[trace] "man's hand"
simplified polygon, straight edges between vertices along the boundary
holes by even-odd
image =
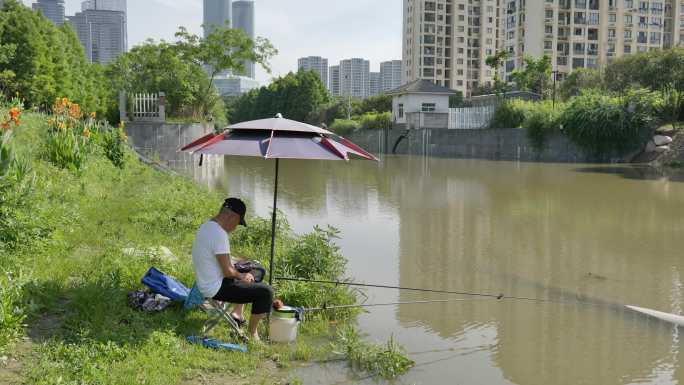
[[[254,276],[250,273],[246,273],[241,277],[241,281],[249,283],[251,283],[255,282],[255,280]]]

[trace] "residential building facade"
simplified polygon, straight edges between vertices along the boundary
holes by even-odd
[[[502,77],[510,81],[513,70],[522,68],[524,55],[540,57],[546,54],[551,58],[553,69],[562,78],[576,68],[596,68],[624,55],[684,45],[684,0],[404,0],[402,84],[417,79],[426,79],[462,92],[467,96],[480,87],[493,84],[494,71],[486,65],[486,58],[502,48],[511,54],[501,70]]]
[[[125,12],[104,10],[94,10],[88,9],[67,18],[74,28],[84,48],[87,57],[90,62],[104,64],[108,63],[127,50],[126,35],[127,37]]]
[[[376,96],[380,94],[381,90],[381,73],[379,72],[370,72],[369,89],[369,96]]]
[[[340,96],[350,96],[356,98],[364,99],[370,96],[370,61],[360,58],[353,58],[351,59],[342,60],[339,65],[340,79]]]
[[[684,2],[680,0],[549,0],[541,1],[505,0],[502,5],[505,17],[500,20],[500,26],[503,48],[509,51],[511,56],[504,68],[506,78],[510,81],[510,75],[514,70],[522,67],[524,54],[539,57],[546,54],[551,57],[554,70],[558,72],[558,77],[562,78],[577,68],[595,68],[609,63],[616,58],[625,55],[657,49],[670,48],[684,42],[682,34],[682,16],[684,12]]]
[[[329,91],[332,96],[341,96],[340,77],[340,65],[329,66]]]
[[[241,0],[232,2],[232,28],[240,29],[244,31],[250,39],[255,39],[255,2],[250,0]],[[246,61],[243,63],[244,67],[244,71],[240,75],[255,79],[255,63],[250,61]]]
[[[403,0],[404,13],[403,28],[403,53],[402,84],[418,79],[430,80],[436,84],[458,90],[469,96],[477,88],[493,83],[494,71],[485,64],[486,58],[495,53],[498,47],[498,31],[501,0]],[[534,0],[540,2],[544,0]]]
[[[59,26],[63,24],[65,20],[65,11],[64,0],[39,0],[32,4],[32,9],[40,12],[55,25]]]
[[[394,60],[390,61],[380,62],[380,91],[383,92],[391,90],[397,88],[402,85],[402,60]]]
[[[298,70],[302,69],[306,71],[313,71],[318,74],[322,82],[330,92],[328,59],[318,56],[309,56],[309,57],[298,58]]]

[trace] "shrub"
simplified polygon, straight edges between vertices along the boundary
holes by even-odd
[[[570,101],[560,117],[560,122],[569,138],[583,149],[594,156],[599,157],[609,156],[613,154],[621,154],[634,149],[645,142],[648,138],[652,134],[657,112],[662,107],[662,100],[658,94],[642,89],[628,91],[624,96],[616,96],[593,90],[586,92]]]
[[[350,133],[360,128],[360,124],[354,120],[340,119],[336,119],[331,125],[330,130],[336,133],[341,135],[345,135]]]
[[[313,232],[301,235],[295,235],[280,212],[276,230],[276,253],[274,270],[276,276],[294,277],[306,279],[340,281],[344,279],[346,260],[342,255],[334,242],[339,232],[333,228],[325,228],[315,227]],[[356,299],[353,289],[343,285],[326,285],[306,282],[288,281],[274,281],[277,285],[278,297],[289,305],[307,307],[320,307],[326,304],[346,305],[353,304]],[[259,261],[268,269],[268,260],[270,256],[271,226],[270,220],[261,218],[253,218],[248,229],[238,229],[231,236],[231,246],[235,247],[239,254]],[[355,310],[339,310],[334,313],[330,312],[312,313],[316,316],[328,317],[335,316],[339,319],[355,314]]]
[[[368,112],[361,116],[360,121],[361,126],[365,129],[377,129],[390,128],[392,123],[392,116],[390,112],[374,113],[376,112]]]
[[[536,151],[540,152],[543,151],[546,142],[551,134],[558,132],[560,112],[562,109],[562,105],[558,105],[554,109],[553,103],[548,102],[537,103],[527,111],[523,126],[526,130],[527,138]]]
[[[125,163],[125,149],[127,138],[124,128],[123,121],[118,128],[106,130],[100,135],[100,145],[102,148],[106,157],[111,161],[113,165],[123,170]]]
[[[490,125],[490,128],[518,128],[522,126],[525,119],[526,113],[534,102],[528,102],[517,99],[506,99],[497,106],[494,116]]]

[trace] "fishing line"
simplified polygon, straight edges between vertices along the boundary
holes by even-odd
[[[464,295],[487,297],[501,299],[505,296],[502,294],[475,293],[471,292],[448,291],[442,290],[404,287],[384,285],[374,284],[365,284],[352,282],[317,280],[312,279],[289,277],[274,277],[275,280],[288,281],[308,282],[313,283],[329,284],[366,287],[396,289],[414,291]]]
[[[405,301],[385,303],[364,304],[342,305],[324,306],[317,308],[305,308],[304,311],[320,311],[340,309],[355,308],[398,305],[415,304],[436,303],[455,302],[459,302],[481,300],[493,300],[489,298],[472,299],[460,298],[458,299],[428,300]]]
[[[499,300],[508,299],[533,302],[565,304],[579,304],[593,306],[616,307],[621,307],[625,305],[617,304],[593,303],[579,300],[571,301],[557,300],[517,296],[510,296],[502,293],[498,294],[476,292],[460,291],[439,290],[435,289],[417,288],[375,284],[367,284],[352,282],[339,281],[319,280],[291,277],[274,277],[275,280],[284,281],[304,282],[324,284],[328,284],[352,286],[362,287],[379,288],[394,289],[410,291],[425,292],[445,294],[451,294],[468,296],[485,297]]]

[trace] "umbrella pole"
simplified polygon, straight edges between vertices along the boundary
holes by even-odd
[[[275,160],[275,173],[274,192],[273,209],[272,218],[271,251],[269,266],[269,285],[272,286],[273,284],[274,270],[273,272],[274,259],[275,247],[276,225],[277,201],[278,184],[279,164],[279,160],[277,157]]]

